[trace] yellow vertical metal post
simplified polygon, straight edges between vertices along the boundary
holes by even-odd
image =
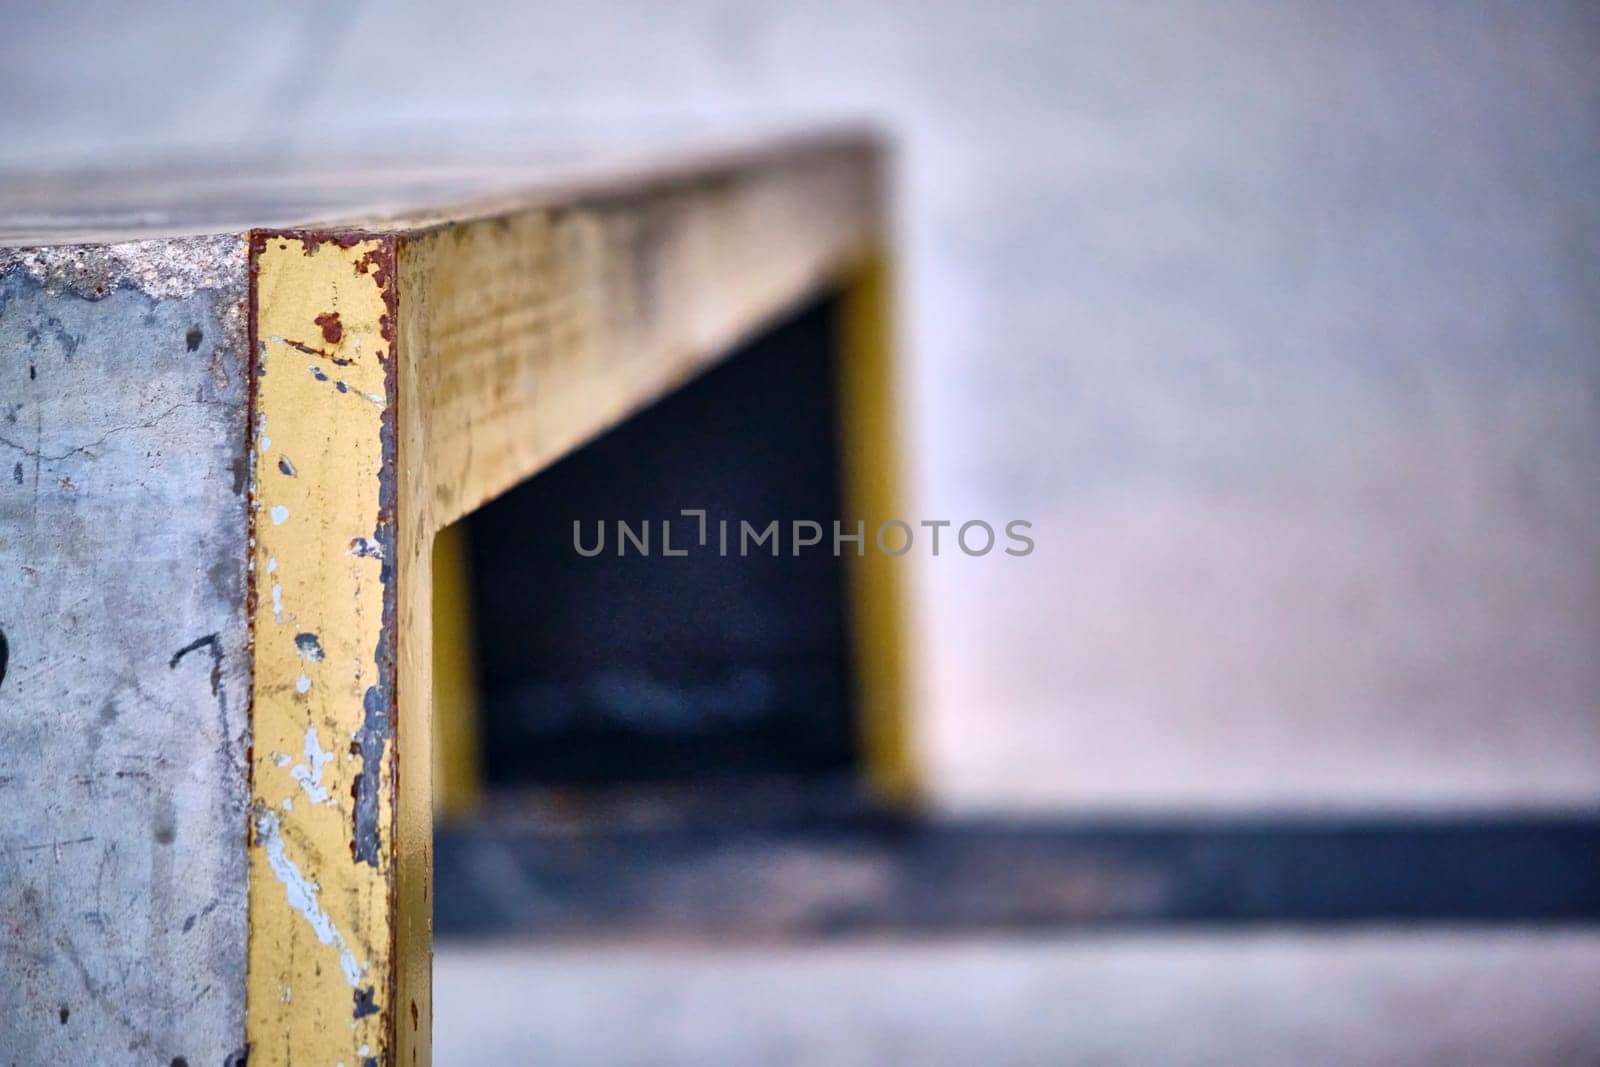
[[[481,796],[480,711],[475,668],[475,631],[473,623],[468,521],[462,520],[440,530],[433,543],[434,701],[433,734],[434,801],[436,817],[447,819],[467,815],[475,808]]]
[[[905,628],[906,558],[887,555],[873,541],[880,525],[890,519],[906,519],[901,509],[901,467],[893,334],[892,277],[887,253],[879,248],[847,276],[842,296],[837,384],[846,515],[866,521],[866,554],[846,556],[862,747],[868,787],[880,800],[900,806],[914,802],[918,789],[908,706],[909,636]]]

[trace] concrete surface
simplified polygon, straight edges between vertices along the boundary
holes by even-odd
[[[903,217],[918,518],[1032,519],[1039,549],[1030,557],[923,561],[921,743],[932,798],[954,809],[1585,806],[1600,802],[1600,707],[1600,230],[1600,7],[1576,2],[1031,3],[877,0],[849,4],[592,2],[195,5],[169,0],[132,9],[8,4],[0,52],[0,162],[89,159],[211,142],[332,150],[345,138],[477,131],[849,113],[879,116],[904,137]]]
[[[245,852],[249,683],[246,603],[246,248],[241,238],[145,243],[36,255],[0,250],[0,629],[9,650],[0,679],[0,1065],[79,1062],[233,1064],[243,1061],[247,864]]]
[[[1227,936],[1198,932],[1030,941],[850,942],[817,947],[738,945],[503,947],[439,946],[436,958],[436,1062],[442,1067],[506,1064],[885,1065],[1214,1065],[1218,1067],[1468,1065],[1573,1067],[1600,1061],[1600,933],[1502,930],[1427,932],[1376,930],[1323,934],[1279,931]]]

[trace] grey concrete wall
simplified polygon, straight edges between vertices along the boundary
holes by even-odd
[[[246,518],[246,244],[241,238],[222,238],[35,253],[0,252],[0,627],[8,652],[0,676],[0,1062],[20,1064],[83,1062],[236,1065],[243,1062],[246,935],[249,665],[245,608]]]
[[[845,113],[879,116],[903,137],[902,233],[919,517],[1032,519],[1040,548],[1029,560],[948,558],[921,568],[922,748],[935,798],[964,808],[1591,805],[1600,797],[1600,224],[1600,10],[1578,3],[1027,4],[995,2],[426,4],[145,4],[137,11],[11,4],[0,46],[0,162],[59,160],[206,142],[324,148],[345,134],[415,136],[429,129],[563,128]]]

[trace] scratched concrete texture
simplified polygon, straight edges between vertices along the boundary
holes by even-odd
[[[0,627],[8,650],[0,685],[0,1064],[142,1063],[222,1066],[239,1062],[244,1034],[248,665],[244,606],[246,546],[245,246],[226,238],[119,248],[111,253],[0,253]]]

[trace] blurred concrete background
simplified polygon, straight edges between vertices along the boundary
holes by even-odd
[[[603,945],[456,949],[437,963],[439,1018],[473,1018],[475,1025],[438,1031],[440,1062],[586,1065],[799,1064],[1031,1067],[1064,1064],[1212,1065],[1216,1067],[1389,1067],[1402,1063],[1459,1067],[1569,1067],[1595,1063],[1600,1041],[1600,936],[1546,933],[1262,933],[1223,935],[1202,931],[1172,935],[832,944],[774,951],[764,946]]]
[[[1032,519],[1039,547],[1030,559],[946,557],[921,568],[920,750],[932,799],[953,810],[1594,806],[1600,791],[1600,147],[1600,8],[1584,3],[1319,3],[693,2],[263,4],[211,3],[5,5],[0,66],[0,164],[57,164],[234,143],[333,154],[343,141],[524,132],[865,115],[893,129],[904,148],[900,208],[916,518]]]

